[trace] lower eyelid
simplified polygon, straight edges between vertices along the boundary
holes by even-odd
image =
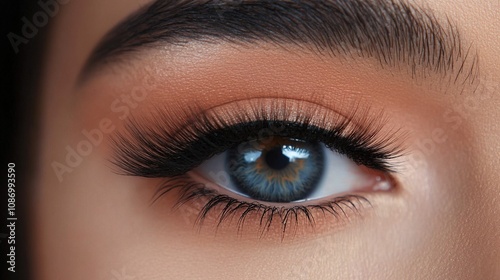
[[[314,198],[295,202],[279,203],[258,201],[238,192],[228,190],[212,182],[193,171],[187,173],[185,176],[194,182],[197,182],[205,188],[216,192],[216,193],[233,197],[238,200],[249,203],[258,203],[265,206],[284,207],[303,206],[316,205],[330,201],[338,197],[343,197],[351,195],[357,195],[378,192],[389,192],[393,191],[398,187],[395,179],[390,175],[375,171],[365,167],[361,167],[368,173],[372,173],[370,179],[367,173],[365,182],[370,182],[365,184],[358,184],[363,187],[356,188],[352,191],[346,190],[335,195],[323,196],[319,194],[316,195],[321,198],[315,198],[313,194],[310,195]],[[229,180],[226,176],[223,177]]]
[[[198,181],[189,175],[185,175],[174,178],[166,179],[153,200],[158,204],[160,199],[164,195],[173,199],[173,214],[178,215],[184,220],[188,217],[190,225],[205,230],[216,232],[230,230],[234,235],[234,229],[238,234],[249,233],[258,233],[258,237],[269,236],[278,236],[282,240],[291,234],[295,236],[298,232],[309,233],[317,233],[325,230],[329,232],[344,227],[356,218],[362,217],[365,211],[372,208],[369,200],[362,195],[354,194],[349,194],[321,200],[314,203],[290,203],[286,204],[268,203],[255,203],[250,200],[244,201],[234,198],[234,193],[230,196],[219,192]],[[207,205],[214,203],[212,199],[217,198],[223,202],[207,210]]]

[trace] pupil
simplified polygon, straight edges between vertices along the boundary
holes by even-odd
[[[274,202],[291,202],[305,199],[316,189],[324,171],[324,154],[322,145],[317,142],[308,142],[287,138],[275,137],[271,139],[265,139],[267,143],[263,144],[258,139],[243,143],[239,146],[228,150],[225,164],[231,180],[238,192],[256,200]]]
[[[275,170],[281,170],[288,166],[289,162],[290,162],[288,157],[283,154],[282,151],[281,147],[275,147],[277,148],[273,148],[266,153],[265,157],[265,161],[267,165],[271,168]]]

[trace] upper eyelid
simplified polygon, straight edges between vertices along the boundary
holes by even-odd
[[[315,114],[311,114],[310,124],[320,124],[323,126],[327,123],[316,116],[320,115],[325,116],[331,119],[340,120],[344,120],[353,129],[357,128],[361,129],[366,118],[370,115],[369,108],[363,108],[361,105],[362,101],[358,100],[353,102],[340,104],[340,103],[330,107],[321,104],[320,100],[316,100],[319,96],[312,96],[306,100],[298,99],[289,97],[284,94],[282,95],[271,95],[264,97],[251,97],[231,98],[231,101],[217,103],[216,105],[209,107],[199,103],[195,100],[179,113],[184,114],[173,117],[163,112],[168,112],[168,109],[157,108],[152,111],[158,113],[154,118],[164,120],[162,129],[169,131],[169,134],[174,135],[197,123],[201,117],[206,118],[210,118],[223,115],[230,116],[235,116],[226,112],[235,111],[245,112],[247,110],[255,110],[255,108],[262,108],[266,107],[270,110],[258,112],[264,117],[270,117],[275,112],[279,110],[291,112],[295,112],[299,117],[304,115],[296,113],[301,111],[308,112],[315,112]],[[227,125],[229,125],[251,120],[247,115],[239,119],[227,119]],[[288,116],[282,116],[281,120],[295,120],[294,115],[288,114]],[[382,112],[375,114],[382,122],[385,120]],[[342,108],[349,114],[345,115],[336,109],[337,107]]]
[[[130,51],[162,44],[180,43],[193,40],[215,41],[226,40],[243,44],[261,41],[270,41],[278,45],[285,45],[289,43],[315,50],[320,53],[329,52],[334,55],[343,54],[352,57],[359,55],[377,58],[383,64],[393,66],[399,63],[407,64],[410,69],[424,69],[432,73],[448,73],[439,77],[449,77],[456,83],[473,82],[478,74],[477,55],[472,47],[465,48],[463,40],[456,26],[449,21],[440,22],[433,13],[414,4],[388,0],[370,1],[320,1],[313,0],[296,2],[263,0],[250,2],[244,1],[209,1],[202,3],[190,1],[157,1],[134,14],[113,29],[93,51],[81,74],[80,83],[103,61],[111,62],[117,57]]]
[[[214,131],[218,129],[226,129],[235,124],[246,123],[263,120],[270,121],[276,120],[292,122],[313,129],[315,125],[323,131],[317,135],[324,143],[339,141],[343,143],[348,139],[360,146],[355,149],[358,153],[358,157],[352,160],[367,161],[371,158],[370,163],[364,162],[368,167],[388,171],[394,171],[393,166],[386,161],[401,156],[403,151],[401,138],[405,135],[395,130],[389,129],[383,132],[386,123],[383,115],[377,114],[369,116],[369,111],[360,111],[354,107],[347,116],[340,114],[320,105],[304,101],[290,103],[290,100],[262,98],[251,100],[255,103],[244,100],[214,107],[196,120],[191,117],[185,116],[184,121],[173,125],[166,111],[157,111],[159,115],[151,119],[130,119],[125,130],[116,132],[112,137],[114,149],[116,153],[113,163],[121,169],[124,174],[149,177],[168,177],[170,173],[181,174],[193,167],[189,160],[194,157],[200,159],[200,154],[191,155],[191,148],[204,143],[215,143],[221,140],[212,139]],[[202,154],[229,148],[220,143],[215,146],[211,146]],[[162,167],[158,167],[158,162],[167,162],[176,168],[169,171]],[[298,112],[296,116],[279,115],[287,111]],[[239,135],[235,141],[245,141],[252,140]],[[257,137],[263,137],[252,130],[248,136]],[[243,109],[234,104],[247,103],[247,108]],[[225,120],[223,116],[238,116],[232,120]],[[317,124],[310,120],[317,116]],[[365,122],[356,124],[353,120]],[[259,111],[266,107],[268,111]],[[346,153],[341,150],[336,150],[341,153]],[[203,155],[203,160],[209,159]],[[278,133],[277,136],[286,136]]]
[[[297,115],[284,115],[279,117],[280,120],[297,121],[301,121],[296,117],[310,116],[309,123],[313,125],[319,125],[328,130],[326,118],[339,122],[343,122],[348,125],[347,129],[354,130],[364,128],[361,124],[369,115],[369,109],[362,109],[359,102],[354,102],[347,105],[336,105],[339,107],[346,106],[345,111],[350,112],[347,116],[332,108],[327,107],[316,101],[300,100],[282,96],[268,97],[242,98],[220,103],[211,107],[205,108],[204,104],[193,103],[179,114],[172,116],[166,113],[168,109],[157,108],[152,111],[154,116],[151,120],[145,117],[140,119],[132,118],[127,122],[129,130],[127,131],[132,132],[130,127],[133,123],[140,124],[134,127],[147,128],[147,124],[152,120],[161,122],[161,127],[155,127],[163,131],[155,130],[154,126],[150,128],[153,133],[159,133],[175,139],[177,135],[199,123],[203,119],[210,119],[217,118],[221,120],[220,116],[226,117],[224,125],[230,125],[255,120],[256,115],[269,119],[278,117],[274,113],[279,111],[286,112],[295,112]],[[382,124],[384,120],[382,113],[378,113],[378,118]],[[254,110],[259,110],[267,107],[269,110],[257,112]],[[234,114],[231,112],[240,112],[243,114]],[[320,114],[323,118],[317,118]]]

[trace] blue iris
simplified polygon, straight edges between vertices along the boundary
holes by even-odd
[[[316,187],[323,174],[324,164],[324,153],[320,143],[312,143],[286,138],[275,137],[273,138],[250,141],[228,151],[227,162],[226,166],[231,179],[239,191],[253,199],[272,202],[290,202],[305,199]]]

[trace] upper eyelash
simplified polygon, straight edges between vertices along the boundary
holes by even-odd
[[[400,136],[396,131],[383,137],[379,135],[384,123],[382,116],[368,118],[368,112],[360,112],[353,110],[350,116],[332,124],[323,126],[329,129],[312,124],[312,117],[317,110],[316,106],[303,107],[296,116],[289,120],[278,110],[266,112],[257,105],[250,110],[244,111],[226,111],[224,115],[236,119],[236,123],[231,123],[220,115],[203,113],[188,121],[185,126],[178,126],[175,132],[166,131],[165,126],[170,118],[158,108],[152,119],[153,123],[132,118],[127,122],[125,132],[116,134],[112,139],[116,152],[112,162],[119,168],[121,173],[128,175],[158,178],[182,175],[211,157],[243,142],[258,139],[258,132],[281,125],[287,128],[270,136],[290,137],[310,141],[317,141],[322,142],[333,150],[345,155],[358,164],[384,172],[395,172],[395,163],[389,161],[402,155],[403,150],[401,146],[397,144]],[[353,128],[353,119],[358,119],[362,121],[363,127],[357,126]]]

